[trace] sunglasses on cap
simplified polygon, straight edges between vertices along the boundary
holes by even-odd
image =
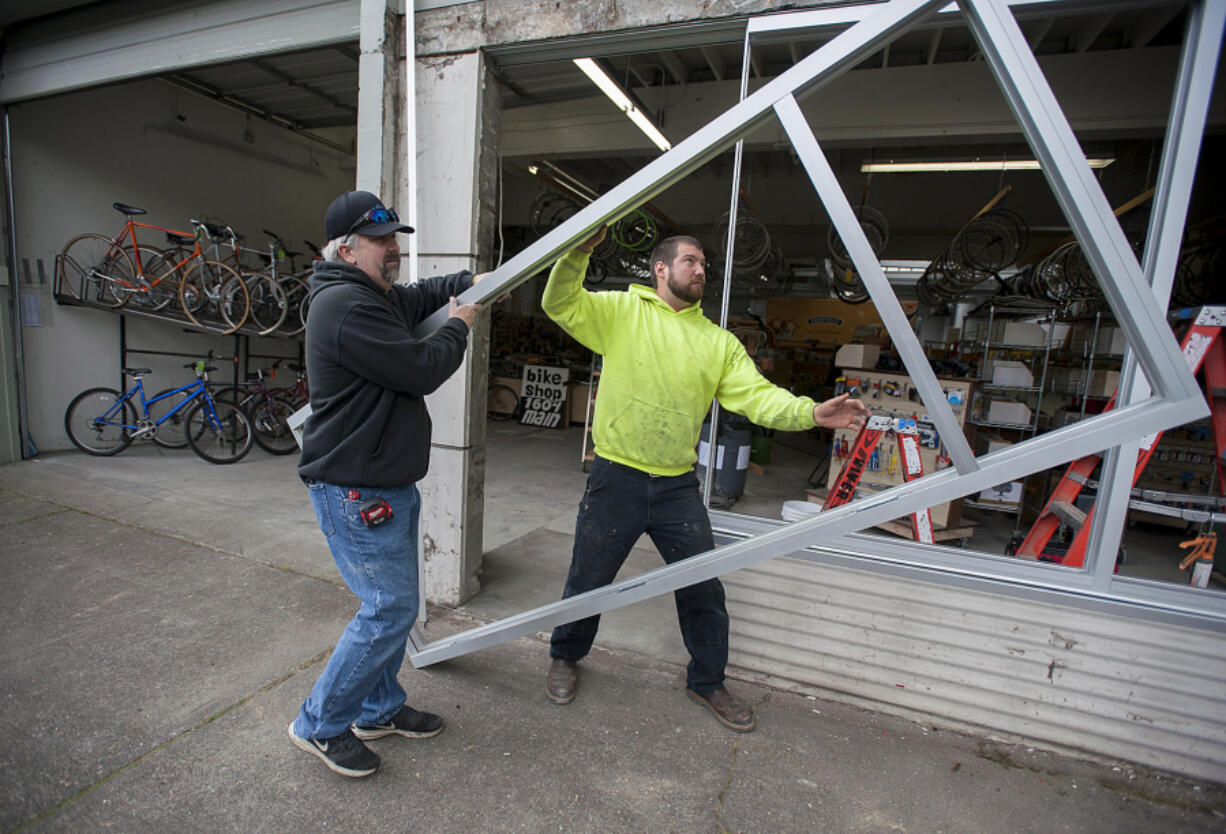
[[[349,233],[353,233],[362,227],[369,225],[386,223],[391,222],[399,222],[399,218],[397,214],[393,209],[389,209],[382,206],[375,206],[368,210],[351,225],[349,229]]]

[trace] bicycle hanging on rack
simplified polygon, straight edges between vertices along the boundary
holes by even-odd
[[[56,273],[57,292],[79,300],[90,301],[115,308],[130,304],[151,312],[163,311],[177,298],[184,316],[195,326],[226,335],[236,332],[246,319],[249,305],[247,290],[238,273],[225,264],[205,258],[197,237],[206,234],[203,223],[193,220],[197,235],[133,220],[135,216],[144,215],[146,210],[116,202],[112,206],[124,216],[124,225],[114,238],[94,233],[79,234],[70,240],[57,258]],[[164,251],[137,241],[137,227],[165,232],[170,247]]]

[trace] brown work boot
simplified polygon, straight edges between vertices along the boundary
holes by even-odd
[[[722,687],[709,694],[701,694],[687,688],[686,693],[690,699],[708,708],[720,723],[737,732],[749,732],[755,728],[755,719],[750,708],[743,702]]]
[[[546,679],[546,693],[548,698],[556,704],[568,704],[575,698],[577,686],[578,666],[577,662],[554,658],[552,662]]]

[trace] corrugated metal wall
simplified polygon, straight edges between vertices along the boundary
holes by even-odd
[[[958,728],[987,728],[1034,744],[1095,754],[1226,783],[1226,640],[1218,633],[1112,615],[782,557],[724,577],[732,623],[730,664],[742,675],[788,689],[843,700]]]

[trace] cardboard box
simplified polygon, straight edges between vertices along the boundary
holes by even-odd
[[[994,360],[991,364],[991,384],[997,386],[1033,387],[1034,383],[1033,374],[1025,363],[1019,361],[1005,360]]]
[[[1094,353],[1098,356],[1109,354],[1121,354],[1125,351],[1127,341],[1125,335],[1117,326],[1099,327],[1097,337],[1093,342]],[[1079,324],[1069,334],[1067,347],[1076,351],[1089,346],[1094,336],[1094,328],[1092,324]]]
[[[1114,394],[1119,384],[1120,372],[1111,370],[1096,370],[1091,372],[1086,389],[1086,396],[1097,397],[1109,397]]]
[[[834,357],[834,365],[839,368],[864,369],[874,369],[880,356],[881,348],[877,345],[855,344],[847,344],[839,348]]]
[[[994,322],[991,340],[994,344],[1043,347],[1047,342],[1047,333],[1041,325],[1033,323],[1021,322]]]
[[[1006,447],[1013,445],[1012,441],[1007,440],[997,435],[981,435],[980,439],[987,442],[987,450],[982,454],[990,454]]]
[[[1117,327],[1104,327],[1099,329],[1098,337],[1095,346],[1095,354],[1122,354],[1127,346],[1127,340],[1123,332]]]
[[[1023,481],[1014,481],[984,490],[979,493],[977,500],[982,503],[994,504],[1004,507],[1015,507],[1020,504],[1022,497]]]
[[[1053,349],[1058,349],[1064,347],[1072,330],[1072,325],[1060,322],[1044,322],[1039,325],[1047,332],[1051,332],[1052,336],[1051,342]]]
[[[883,325],[872,304],[850,305],[836,299],[800,298],[771,298],[766,300],[766,320],[775,335],[776,342],[808,342],[833,347],[855,341],[854,334],[859,326],[872,325],[876,330]]]
[[[1030,408],[1023,403],[1006,399],[995,399],[990,404],[986,418],[988,422],[1009,424],[1028,425],[1032,420],[1032,413]]]
[[[568,413],[570,425],[583,425],[587,415],[587,405],[590,388],[589,383],[580,383],[570,382],[568,386]]]

